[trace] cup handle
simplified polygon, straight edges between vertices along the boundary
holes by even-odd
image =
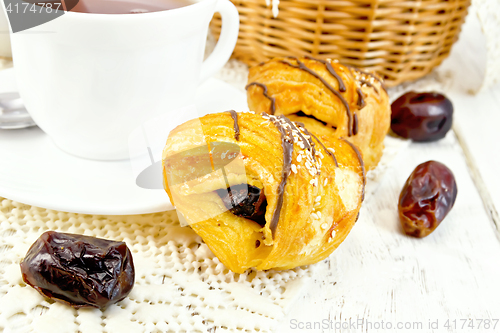
[[[200,78],[200,83],[212,76],[222,68],[228,61],[234,49],[238,38],[239,28],[239,14],[234,4],[227,0],[218,0],[215,11],[220,13],[222,18],[222,27],[220,36],[216,47],[206,60],[202,63]]]

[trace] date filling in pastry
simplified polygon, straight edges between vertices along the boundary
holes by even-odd
[[[263,189],[258,187],[246,184],[238,184],[238,185],[224,189],[215,190],[222,200],[226,208],[229,209],[232,214],[249,219],[256,222],[263,227],[266,224],[265,217],[267,202]]]

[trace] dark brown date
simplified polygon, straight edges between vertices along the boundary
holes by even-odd
[[[246,184],[239,184],[227,189],[217,190],[218,195],[222,200],[226,208],[229,210],[235,215],[253,220],[263,226],[266,224],[265,215],[267,204],[266,198],[264,194],[264,191],[257,187]]]
[[[453,108],[451,101],[441,94],[433,92],[425,93],[417,93],[412,91],[403,95],[393,102],[391,106],[392,111],[391,122],[391,128],[393,132],[402,137],[411,139],[415,141],[435,141],[443,138],[452,126]]]
[[[20,264],[23,280],[37,290],[44,296],[75,307],[94,307],[101,308],[124,299],[132,289],[135,277],[132,255],[125,243],[85,236],[48,231],[41,235],[39,239],[32,245],[24,259]]]
[[[406,234],[412,236],[421,238],[426,236],[433,232],[436,228],[443,220],[452,208],[455,202],[457,194],[457,185],[453,174],[444,164],[434,161],[429,161],[417,166],[406,182],[401,192],[399,200],[399,213],[402,226]]]

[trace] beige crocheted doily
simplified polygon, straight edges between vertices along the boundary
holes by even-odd
[[[139,216],[96,216],[67,213],[37,208],[0,198],[0,332],[80,332],[84,333],[115,332],[272,332],[300,292],[312,273],[311,268],[300,268],[280,272],[274,271],[263,272],[249,271],[243,274],[235,274],[227,270],[190,228],[179,227],[175,211]],[[110,239],[125,241],[132,252],[136,270],[136,281],[133,290],[126,299],[102,311],[97,309],[74,309],[68,306],[47,300],[22,281],[19,264],[29,248],[41,233],[48,230],[75,233]]]

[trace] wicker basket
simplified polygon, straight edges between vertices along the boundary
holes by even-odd
[[[448,56],[452,45],[457,39],[471,0],[280,0],[278,18],[273,17],[271,6],[266,6],[266,0],[231,0],[239,10],[241,24],[239,38],[233,56],[249,65],[253,65],[277,56],[301,56],[307,54],[317,57],[338,59],[343,63],[376,71],[384,77],[388,86],[393,86],[405,81],[417,79],[428,73]],[[221,24],[220,16],[216,16],[211,23],[212,30],[217,37],[220,32]]]

